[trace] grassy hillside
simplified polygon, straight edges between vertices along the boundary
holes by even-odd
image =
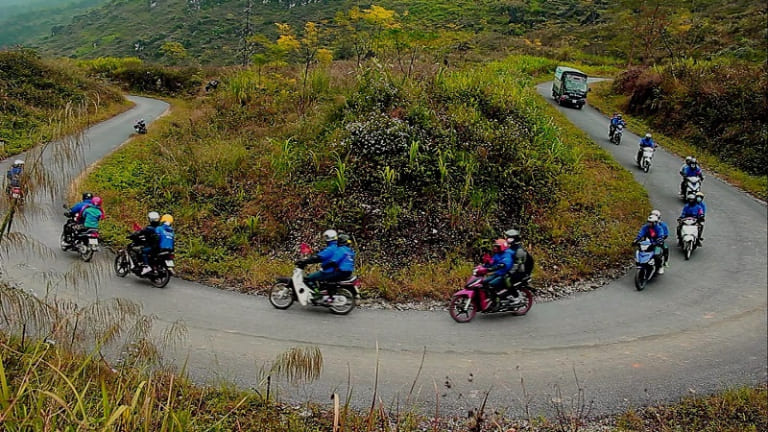
[[[50,61],[41,59],[33,52],[26,50],[0,51],[0,142],[0,159],[18,153],[41,142],[57,137],[58,133],[66,132],[59,129],[57,120],[66,108],[71,116],[78,116],[76,123],[81,126],[88,122],[106,118],[127,107],[128,103],[117,90],[88,77],[66,61]]]
[[[345,25],[335,18],[356,6],[363,10],[374,4],[398,12],[399,34],[420,39],[426,47],[441,41],[454,48],[463,40],[472,40],[461,45],[463,50],[483,48],[494,50],[510,44],[510,37],[554,20],[577,25],[605,8],[604,3],[584,0],[562,0],[542,2],[514,2],[494,0],[433,0],[361,2],[350,0],[321,0],[294,3],[272,0],[252,2],[251,33],[263,35],[272,40],[277,38],[276,22],[286,22],[300,29],[306,21],[319,22],[323,29],[337,34],[323,37],[335,48],[337,59],[350,55],[343,42],[334,39],[342,36]],[[50,54],[87,58],[102,56],[139,56],[144,60],[171,61],[160,51],[165,42],[179,42],[189,53],[186,61],[204,64],[232,64],[240,62],[243,32],[246,26],[248,0],[157,0],[152,7],[148,1],[114,1],[74,18],[71,24],[34,43],[42,47]],[[388,31],[387,26],[375,26],[370,35]]]
[[[183,103],[151,133],[118,151],[88,181],[86,186],[107,199],[113,218],[105,223],[104,235],[120,241],[130,221],[139,220],[151,209],[175,214],[181,270],[185,276],[240,286],[245,290],[264,289],[276,274],[289,272],[299,241],[313,240],[329,225],[354,235],[368,293],[393,300],[425,297],[444,298],[461,283],[493,237],[512,226],[520,226],[539,263],[536,275],[542,284],[582,278],[624,262],[631,252],[627,240],[649,209],[645,192],[612,159],[533,92],[530,73],[551,72],[557,63],[538,58],[520,57],[452,72],[421,62],[412,78],[376,68],[357,70],[352,63],[340,62],[313,70],[304,89],[299,68],[281,67],[259,74],[257,69],[234,70],[224,76],[218,92],[208,99]]]
[[[80,14],[91,8],[109,1],[107,0],[13,0],[11,1],[0,1],[0,49],[26,43],[32,40],[49,35],[58,27],[69,23],[74,15]]]

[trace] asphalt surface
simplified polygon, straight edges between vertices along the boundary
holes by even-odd
[[[351,389],[353,406],[369,407],[376,389],[376,399],[390,408],[419,406],[434,414],[437,400],[441,415],[479,407],[487,391],[489,406],[513,415],[522,415],[527,407],[534,413],[552,413],[552,401],[561,400],[567,409],[576,403],[577,381],[595,414],[615,412],[631,406],[678,399],[693,392],[701,394],[739,385],[766,381],[766,308],[768,303],[766,205],[709,175],[703,185],[708,209],[705,247],[695,251],[690,261],[685,262],[679,250],[672,245],[670,269],[641,292],[635,290],[631,273],[600,289],[554,302],[536,304],[526,317],[480,315],[469,324],[456,324],[445,311],[354,310],[349,316],[335,316],[320,308],[293,306],[285,312],[272,308],[265,297],[235,293],[173,278],[166,289],[157,289],[130,275],[123,280],[109,274],[112,257],[106,252],[97,254],[90,266],[103,269],[103,278],[93,288],[74,288],[66,285],[47,287],[48,293],[86,303],[98,298],[123,297],[142,303],[146,312],[167,323],[182,319],[188,330],[188,338],[178,350],[165,354],[180,364],[186,361],[189,374],[198,382],[213,383],[223,380],[247,388],[258,386],[259,372],[287,348],[314,344],[321,349],[324,361],[321,377],[316,382],[295,387],[282,382],[278,395],[285,400],[329,403],[332,391],[345,395]],[[682,205],[677,195],[681,159],[662,150],[656,153],[650,173],[645,175],[633,164],[639,138],[626,131],[620,147],[607,142],[608,120],[588,105],[581,110],[560,108],[564,114],[606,149],[648,189],[653,203],[673,225]],[[61,215],[62,191],[35,198],[42,210],[15,227],[53,250],[53,259],[38,260],[23,255],[7,257],[5,277],[44,296],[46,288],[32,275],[40,271],[62,272],[80,265],[76,255],[58,250],[58,237],[65,217]],[[164,102],[132,96],[136,108],[87,130],[86,164],[96,161],[128,138],[134,120],[141,116],[150,122],[168,107]],[[549,84],[542,84],[538,90],[548,98]],[[62,169],[74,175],[83,165]]]

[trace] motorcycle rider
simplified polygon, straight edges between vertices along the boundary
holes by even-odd
[[[651,133],[646,133],[644,137],[640,140],[639,145],[639,149],[637,154],[636,161],[639,165],[642,157],[643,151],[644,148],[649,147],[655,150],[657,144],[653,141]]]
[[[696,158],[689,156],[685,158],[685,163],[681,166],[680,170],[680,174],[682,178],[680,195],[684,196],[686,192],[686,177],[698,177],[702,182],[704,179],[703,173],[701,169],[698,165]]]
[[[504,239],[496,239],[492,247],[493,256],[490,263],[482,265],[488,272],[484,279],[483,284],[491,288],[491,293],[496,301],[498,291],[506,287],[505,279],[507,274],[513,267],[513,257],[508,248],[508,242]]]
[[[513,261],[513,265],[506,279],[507,285],[510,290],[510,294],[509,298],[512,304],[516,304],[522,302],[515,284],[524,278],[530,276],[532,269],[532,258],[521,244],[521,236],[519,231],[515,229],[511,229],[504,232],[508,246],[508,250],[511,255]]]
[[[680,217],[678,218],[677,235],[678,245],[680,245],[682,240],[681,234],[682,226],[682,219],[685,218],[692,217],[697,219],[697,223],[699,230],[699,235],[697,241],[697,246],[702,246],[701,241],[702,239],[701,234],[703,231],[703,225],[705,217],[703,207],[697,202],[695,194],[687,194],[686,203],[683,208]]]
[[[669,234],[669,228],[667,224],[662,220],[662,216],[660,210],[653,209],[650,215],[655,215],[658,219],[657,225],[660,231],[662,231],[662,242],[663,257],[664,267],[669,267],[669,248],[666,242]]]
[[[699,191],[695,193],[697,203],[701,206],[703,211],[704,217],[706,217],[707,208],[705,203],[704,200],[704,194],[700,191]],[[699,240],[704,240],[703,234],[704,228],[704,227],[703,223],[699,223]]]
[[[612,138],[616,130],[618,125],[620,125],[624,128],[626,126],[626,122],[622,119],[622,114],[618,113],[614,113],[614,115],[610,120],[609,134],[609,138]]]
[[[10,193],[12,187],[21,187],[21,179],[23,172],[25,162],[17,158],[6,173],[6,177],[8,181],[6,188],[6,193]]]
[[[339,281],[344,280],[350,277],[354,268],[353,260],[355,255],[350,256],[344,251],[339,251],[338,239],[338,235],[336,231],[332,229],[328,229],[322,234],[323,238],[326,243],[326,247],[319,252],[303,260],[296,261],[296,264],[303,267],[308,264],[321,263],[321,270],[312,273],[306,276],[304,280],[308,287],[313,290],[315,294],[319,293],[319,282],[324,281]]]
[[[650,214],[647,219],[647,223],[642,226],[636,238],[633,242],[633,246],[637,244],[644,238],[647,238],[654,245],[662,246],[663,242],[663,231],[658,227],[659,218],[654,214]],[[664,274],[664,268],[661,261],[664,258],[657,255],[654,255],[655,264],[658,269],[658,274]]]
[[[138,120],[135,125],[135,129],[138,131],[144,129],[142,130],[146,130],[146,126],[145,122],[143,118],[142,118]]]
[[[158,242],[158,236],[156,230],[160,224],[160,216],[158,212],[150,211],[147,216],[149,224],[141,230],[134,233],[136,244],[142,247],[142,256],[143,266],[141,275],[145,275],[151,272],[152,269],[149,263],[150,254],[157,248]]]
[[[81,212],[86,206],[91,204],[93,198],[93,194],[89,192],[84,192],[82,195],[82,200],[71,207],[69,211],[72,216],[64,225],[63,233],[65,238],[65,244],[69,244],[72,243],[72,234],[74,234],[74,226],[78,224],[81,219]]]
[[[158,239],[158,250],[161,252],[166,251],[173,252],[175,247],[175,234],[172,225],[174,220],[171,214],[164,214],[160,220],[160,224],[155,229]]]

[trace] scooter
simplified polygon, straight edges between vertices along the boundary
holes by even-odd
[[[303,306],[310,305],[328,307],[332,313],[339,315],[346,315],[354,309],[356,302],[356,298],[360,298],[359,289],[361,283],[357,276],[353,276],[349,279],[343,281],[325,282],[320,282],[318,292],[314,292],[305,284],[303,266],[297,265],[291,277],[279,277],[269,292],[269,300],[273,307],[283,310],[289,308],[296,300]]]
[[[617,124],[619,125],[616,125],[613,134],[610,138],[610,142],[615,144],[616,145],[620,145],[623,133],[623,128],[625,127],[621,124]]]
[[[463,289],[458,291],[452,296],[449,307],[449,313],[454,320],[461,323],[470,322],[476,315],[477,311],[484,313],[494,313],[509,312],[519,316],[527,314],[533,304],[534,290],[529,284],[530,276],[525,277],[514,284],[519,294],[519,301],[515,302],[509,297],[505,289],[500,291],[496,297],[498,301],[494,301],[494,296],[491,295],[490,288],[483,283],[484,277],[487,273],[487,269],[480,264],[473,270],[472,275],[467,281]]]
[[[147,128],[145,123],[141,122],[138,122],[133,126],[135,131],[140,134],[146,134],[147,132]]]
[[[641,291],[645,289],[648,283],[658,272],[658,268],[661,264],[657,257],[661,257],[663,252],[661,246],[655,245],[649,240],[645,239],[638,243],[635,255],[636,265],[635,285],[637,290]]]
[[[685,260],[689,260],[693,251],[698,247],[699,229],[697,218],[689,217],[681,220],[680,232],[681,236],[678,240],[678,244],[682,247],[684,254]]]
[[[651,167],[652,160],[655,150],[650,147],[642,147],[642,154],[640,159],[638,162],[638,166],[646,173],[648,173]]]
[[[99,230],[93,228],[77,231],[76,225],[74,221],[74,215],[68,211],[63,214],[68,217],[65,228],[60,237],[60,246],[63,251],[71,250],[76,251],[84,262],[89,262],[92,258],[94,253],[99,250]]]
[[[700,177],[694,176],[690,176],[685,178],[685,189],[684,191],[685,193],[681,195],[684,201],[689,194],[695,194],[701,191],[702,182]]]

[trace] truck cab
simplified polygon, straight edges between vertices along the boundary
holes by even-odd
[[[560,105],[566,104],[570,104],[580,110],[586,102],[587,93],[590,91],[587,81],[588,76],[580,70],[563,66],[558,66],[555,71],[555,76],[553,81],[552,96]]]

